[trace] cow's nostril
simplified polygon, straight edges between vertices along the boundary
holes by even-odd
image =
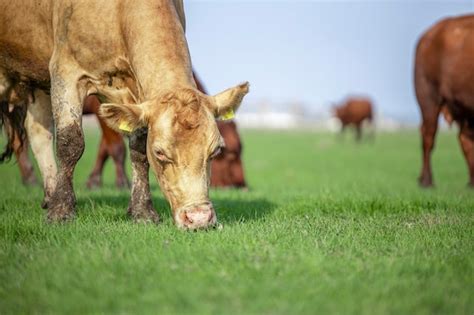
[[[192,218],[193,217],[186,214],[185,217],[186,223],[192,224],[194,222]]]
[[[207,227],[211,224],[214,223],[215,219],[214,211],[212,207],[206,207],[204,208],[195,208],[191,210],[185,211],[182,217],[184,219],[183,222],[188,228],[203,228]]]

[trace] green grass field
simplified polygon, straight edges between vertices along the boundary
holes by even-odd
[[[433,160],[436,189],[420,190],[416,181],[420,166],[420,139],[416,131],[378,135],[374,143],[355,144],[349,136],[342,142],[335,135],[306,132],[243,131],[245,169],[250,191],[210,191],[223,229],[197,232],[182,232],[173,226],[168,206],[152,177],[155,205],[163,220],[159,226],[133,224],[125,214],[129,192],[115,190],[112,164],[107,166],[105,189],[89,192],[83,187],[96,155],[98,137],[89,134],[86,140],[86,151],[76,170],[75,186],[78,197],[78,216],[73,223],[62,225],[45,224],[45,212],[39,206],[43,191],[22,187],[17,168],[13,163],[0,166],[0,314],[20,313],[194,314],[474,314],[474,191],[467,189],[467,170],[454,131],[439,134]]]

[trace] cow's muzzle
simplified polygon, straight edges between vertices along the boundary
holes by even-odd
[[[178,227],[185,229],[195,230],[208,228],[214,226],[217,222],[216,214],[212,204],[213,203],[207,202],[202,204],[184,207],[181,208],[175,211],[174,219]]]

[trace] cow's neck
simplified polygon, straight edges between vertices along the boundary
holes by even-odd
[[[153,98],[165,91],[183,87],[196,86],[192,77],[191,62],[183,28],[176,12],[171,2],[155,3],[154,7],[144,7],[148,4],[133,7],[133,14],[127,14],[125,35],[127,48],[131,65],[142,91],[144,100]]]

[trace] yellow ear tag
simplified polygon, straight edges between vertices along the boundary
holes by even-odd
[[[134,131],[133,130],[131,126],[129,125],[127,121],[124,120],[120,122],[119,129],[123,131],[130,132]]]
[[[235,118],[235,114],[233,109],[232,108],[230,109],[219,117],[220,120],[230,120],[234,118]]]

